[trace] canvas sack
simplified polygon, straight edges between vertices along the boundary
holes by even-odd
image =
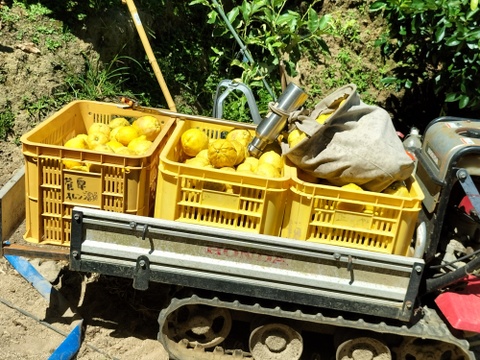
[[[294,165],[315,177],[327,180],[334,185],[341,186],[350,183],[354,183],[366,190],[380,192],[396,181],[405,180],[410,177],[414,169],[414,162],[407,154],[393,124],[390,116],[387,111],[380,107],[364,104],[357,93],[356,85],[351,84],[342,87],[333,92],[318,103],[312,111],[304,110],[292,114],[289,119],[289,132],[297,128],[306,133],[307,137],[290,149],[287,143],[282,145],[282,151]],[[320,124],[316,120],[320,114],[332,114],[324,124]],[[345,99],[339,107],[336,106]]]

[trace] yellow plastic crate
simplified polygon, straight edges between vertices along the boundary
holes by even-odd
[[[198,121],[185,120],[180,121],[160,155],[159,173],[154,217],[163,219],[270,235],[279,235],[284,211],[289,181],[288,171],[285,167],[281,178],[264,178],[259,176],[225,171],[212,168],[198,168],[182,163],[185,159],[181,146],[180,138],[185,131],[191,128],[198,128],[205,132],[211,139],[222,138],[226,133],[234,128],[247,129],[254,134],[253,128],[244,124],[234,122],[222,124],[214,124]]]
[[[298,176],[299,170],[295,168],[291,170],[292,182],[288,196],[285,215],[281,233],[283,237],[309,241],[352,248],[399,255],[407,255],[413,234],[423,198],[423,194],[418,184],[413,176],[406,181],[410,196],[404,197],[367,191],[353,190],[335,186],[316,184],[301,180]]]
[[[146,114],[132,109],[122,109],[113,104],[89,101],[74,101],[52,115],[33,129],[22,136],[22,149],[25,159],[26,199],[26,231],[24,238],[29,242],[59,245],[70,245],[71,214],[73,206],[82,206],[110,211],[149,216],[153,214],[160,152],[174,129],[175,119],[165,116],[154,115],[162,122],[162,129],[148,152],[140,156],[129,156],[66,148],[63,145],[67,140],[86,131],[95,122],[107,123],[115,117],[124,117],[132,120]],[[91,172],[70,170],[63,165],[64,159],[81,161],[93,165]]]

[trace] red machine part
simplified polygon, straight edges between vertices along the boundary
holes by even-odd
[[[474,209],[473,205],[468,197],[469,196],[464,196],[459,205],[458,206],[459,209],[463,210],[466,214],[470,215],[473,209]]]
[[[480,333],[480,277],[471,275],[466,278],[466,284],[461,290],[449,291],[443,293],[436,298],[435,301],[440,310],[453,328],[460,330]]]

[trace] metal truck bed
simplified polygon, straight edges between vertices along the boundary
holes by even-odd
[[[153,218],[75,207],[72,216],[72,240],[70,250],[70,266],[73,270],[132,278],[134,288],[146,289],[151,281],[293,303],[406,321],[411,319],[424,264],[421,259],[391,255],[331,246],[309,242],[157,219]]]

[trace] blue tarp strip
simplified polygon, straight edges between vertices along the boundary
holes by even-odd
[[[30,262],[22,257],[14,255],[3,255],[17,271],[38,290],[41,295],[50,303],[51,294],[57,291],[35,268]],[[82,331],[82,326],[83,320],[81,320],[71,331],[65,339],[49,358],[49,360],[71,360],[79,350],[81,345]]]
[[[56,291],[52,286],[50,282],[45,279],[33,266],[30,262],[23,258],[15,255],[6,255],[4,256],[19,273],[36,288],[43,297],[49,302],[52,291]]]
[[[71,331],[65,339],[57,348],[52,354],[49,358],[49,360],[68,360],[72,359],[81,347],[82,327],[83,320],[81,320]]]

